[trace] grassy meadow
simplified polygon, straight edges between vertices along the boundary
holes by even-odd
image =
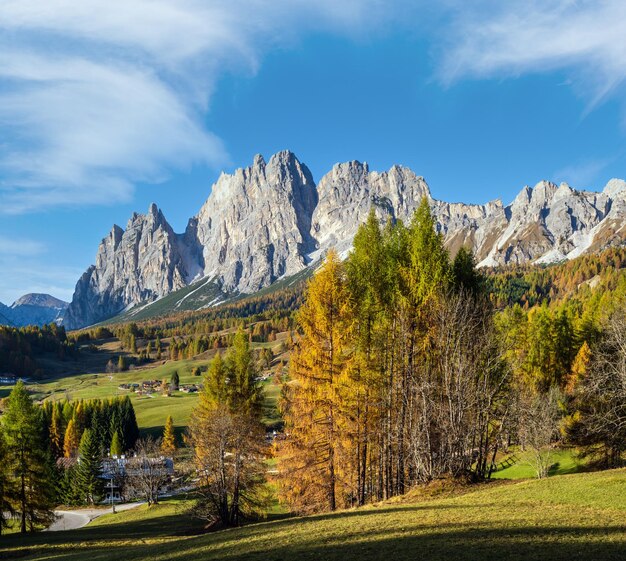
[[[537,477],[533,466],[531,453],[513,449],[511,453],[507,457],[512,458],[515,463],[493,472],[491,477],[494,479],[528,479]],[[555,449],[550,456],[550,461],[551,465],[548,476],[564,475],[584,471],[586,467],[586,462],[578,456],[577,450],[570,448],[565,448],[563,449]]]
[[[202,534],[197,522],[188,517],[186,501],[172,500],[151,508],[143,506],[136,510],[103,517],[81,530],[29,536],[5,536],[0,545],[0,559],[90,561],[129,560],[208,561],[212,560],[247,561],[295,560],[362,561],[390,558],[396,561],[423,559],[434,561],[451,559],[485,561],[548,559],[552,561],[622,560],[626,554],[626,469],[567,475],[547,479],[516,482],[498,482],[452,490],[443,486],[438,493],[415,492],[403,498],[363,508],[301,518],[272,519],[240,528]]]
[[[188,423],[199,394],[176,391],[169,397],[161,393],[141,394],[119,388],[120,384],[137,383],[149,380],[169,380],[174,372],[178,372],[181,385],[200,384],[204,378],[192,374],[193,368],[199,368],[202,373],[207,370],[216,352],[211,350],[189,359],[175,361],[165,360],[151,362],[124,372],[106,373],[105,368],[109,358],[116,362],[118,355],[130,355],[121,349],[119,340],[106,340],[98,343],[95,351],[85,346],[75,361],[49,361],[49,376],[40,380],[30,380],[27,385],[35,400],[59,400],[102,399],[129,395],[135,410],[138,424],[143,434],[160,435],[168,415],[172,415],[177,432],[181,435]],[[280,395],[280,385],[276,385],[271,378],[262,383],[266,397],[263,420],[269,428],[281,422],[277,409],[277,402]],[[272,348],[277,356],[269,373],[275,372],[281,360],[288,361],[287,355],[281,354],[280,343],[286,334],[279,334],[277,341],[270,343],[251,343],[252,349]],[[8,396],[12,386],[0,386],[0,398]],[[163,339],[164,356],[167,356],[168,339]]]

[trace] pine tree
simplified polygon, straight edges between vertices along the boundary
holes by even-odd
[[[96,402],[93,409],[89,426],[93,438],[101,453],[106,452],[110,447],[110,440],[111,436],[110,431],[110,421],[107,423],[107,417],[104,408],[100,402]]]
[[[65,458],[70,458],[75,457],[77,453],[80,440],[80,436],[78,427],[77,422],[75,418],[71,418],[68,422],[64,438],[64,445],[63,449]]]
[[[15,513],[14,504],[16,504],[17,495],[14,481],[10,472],[6,461],[4,461],[7,456],[6,444],[1,425],[0,428],[0,457],[2,460],[0,463],[0,514],[0,535],[4,529],[10,526],[10,519]]]
[[[134,409],[129,396],[126,396],[122,401],[120,405],[120,414],[122,430],[122,442],[124,450],[130,450],[134,448],[135,444],[139,437],[139,430]]]
[[[211,522],[219,522],[224,525],[238,525],[242,515],[253,513],[264,506],[259,493],[264,482],[264,429],[260,421],[262,395],[256,380],[256,372],[246,333],[240,329],[235,337],[233,345],[223,360],[218,352],[205,378],[204,386],[192,415],[189,440],[194,450],[194,462],[201,479],[197,492],[196,514]]]
[[[339,489],[342,484],[342,475],[338,461],[340,441],[341,408],[337,400],[338,382],[346,367],[350,329],[350,302],[343,265],[334,251],[330,251],[322,267],[309,282],[306,301],[298,313],[298,321],[303,334],[292,355],[290,373],[292,382],[285,387],[284,404],[285,431],[290,435],[280,452],[279,461],[282,494],[295,510],[306,512],[336,509],[338,505],[342,506]]]
[[[226,367],[229,374],[229,399],[231,410],[248,413],[257,416],[260,410],[262,398],[260,386],[256,382],[257,370],[251,351],[248,334],[240,327],[234,338],[232,347],[226,357]]]
[[[476,268],[475,260],[472,251],[467,249],[463,246],[458,251],[452,263],[452,272],[454,285],[457,289],[461,289],[472,294],[476,294],[482,289],[484,282],[483,278]]]
[[[67,400],[65,400],[63,404],[62,412],[65,423],[69,423],[70,419],[74,416],[75,412],[74,403]]]
[[[21,534],[52,522],[53,516],[51,509],[53,500],[50,460],[42,436],[42,417],[32,402],[21,380],[14,387],[7,401],[6,409],[1,419],[6,443],[6,465],[13,478],[16,487],[15,508],[19,516]]]
[[[430,211],[428,200],[425,196],[414,215],[408,230],[401,233],[401,241],[406,244],[397,255],[399,273],[398,300],[400,332],[398,337],[402,344],[396,351],[398,355],[394,360],[403,366],[398,373],[399,395],[403,397],[399,401],[397,424],[395,428],[397,445],[395,493],[402,494],[406,491],[408,445],[413,423],[429,423],[430,412],[424,409],[420,412],[421,420],[409,410],[413,382],[418,378],[417,369],[428,360],[426,354],[432,336],[433,324],[432,316],[439,302],[449,289],[453,280],[448,254],[444,246],[442,235],[436,232],[434,219]]]
[[[589,369],[592,356],[591,349],[585,340],[580,348],[572,364],[570,375],[568,377],[565,389],[565,393],[568,395],[572,395],[580,384],[584,379]]]
[[[49,434],[50,449],[54,460],[64,455],[64,430],[61,412],[58,407],[54,406],[52,413]]]
[[[78,505],[83,504],[76,481],[76,474],[78,467],[77,465],[71,465],[62,470],[61,476],[57,482],[57,491],[59,499],[64,505]]]
[[[170,384],[170,388],[173,392],[179,389],[180,379],[178,372],[179,371],[174,371],[172,375],[171,374]]]
[[[123,453],[123,449],[121,439],[118,431],[114,431],[111,443],[110,452],[111,456],[120,457]]]
[[[127,370],[128,368],[127,362],[124,356],[120,355],[118,359],[118,372],[123,372]]]
[[[161,445],[161,451],[164,455],[169,456],[173,456],[176,451],[176,441],[174,429],[173,419],[171,415],[168,415],[164,429]]]
[[[434,219],[430,210],[428,199],[424,197],[413,218],[408,233],[410,265],[402,267],[401,275],[405,283],[405,289],[411,305],[422,307],[448,287],[453,280],[453,276],[449,261],[449,257],[443,243],[443,236],[436,232]]]
[[[76,482],[79,493],[83,501],[89,504],[95,504],[100,498],[102,494],[103,484],[101,477],[102,469],[102,458],[100,445],[95,437],[91,429],[86,429],[81,438],[78,455],[79,461],[76,473]]]
[[[346,418],[350,420],[341,427],[342,434],[351,451],[354,465],[351,470],[353,474],[351,480],[356,482],[356,488],[352,491],[356,496],[358,505],[365,504],[367,471],[373,469],[372,458],[380,458],[381,452],[380,447],[384,445],[380,429],[385,420],[382,407],[386,398],[385,385],[385,343],[389,328],[386,313],[388,311],[392,285],[389,273],[390,257],[376,216],[372,208],[367,221],[358,229],[353,245],[353,249],[346,263],[347,280],[352,306],[351,311],[354,320],[353,329],[355,347],[350,366],[346,371],[347,376],[340,385],[340,395],[344,410],[350,411]],[[378,461],[378,471],[381,478],[382,462]]]

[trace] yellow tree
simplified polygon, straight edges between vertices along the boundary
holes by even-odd
[[[64,455],[64,446],[63,448],[64,441],[63,422],[60,408],[55,405],[53,408],[50,426],[50,445],[54,460]]]
[[[168,415],[165,425],[161,445],[161,452],[167,456],[171,456],[175,453],[176,449],[176,443],[173,420],[172,416]]]
[[[65,433],[64,444],[63,451],[64,449],[64,456],[67,458],[75,457],[80,443],[80,433],[76,418],[74,416],[69,422]]]
[[[585,341],[579,350],[572,364],[570,373],[567,379],[565,389],[565,393],[570,396],[573,395],[576,389],[587,373],[591,359],[591,350],[586,341]]]
[[[298,322],[301,334],[290,362],[290,383],[285,387],[283,406],[286,438],[279,451],[279,467],[282,495],[295,511],[306,512],[336,509],[338,505],[343,506],[341,489],[340,440],[339,428],[342,414],[338,399],[338,382],[346,367],[350,334],[350,301],[344,269],[337,253],[330,251],[322,267],[309,282],[306,301],[298,313]]]

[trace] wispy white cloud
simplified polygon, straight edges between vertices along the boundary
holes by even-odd
[[[578,189],[590,189],[597,190],[604,187],[596,183],[599,176],[617,157],[608,157],[604,158],[592,159],[567,166],[556,171],[552,176],[558,181],[564,181]]]
[[[204,122],[216,82],[223,71],[255,72],[264,53],[274,46],[297,40],[304,33],[322,30],[344,34],[377,27],[394,13],[382,0],[320,0],[307,2],[292,0],[88,0],[4,0],[0,24],[0,212],[17,213],[58,205],[104,204],[130,199],[135,181],[159,181],[173,169],[200,163],[218,167],[229,159],[221,140],[205,128]]]
[[[41,255],[45,250],[45,245],[38,241],[29,239],[0,236],[0,257],[15,256],[19,257]]]
[[[590,108],[623,86],[626,75],[626,3],[621,0],[531,0],[523,2],[503,2],[491,0],[476,2],[450,2],[453,24],[445,31],[438,74],[443,83],[450,84],[463,78],[508,76],[557,70],[568,72],[570,82],[588,101]]]

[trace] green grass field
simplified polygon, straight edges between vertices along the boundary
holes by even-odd
[[[181,384],[201,383],[202,378],[191,375],[192,367],[197,366],[203,368],[208,366],[210,360],[183,360],[174,362],[170,361],[152,368],[132,370],[127,372],[111,374],[88,374],[68,376],[30,384],[29,388],[36,399],[81,399],[108,398],[118,396],[130,395],[136,414],[138,423],[141,429],[148,432],[153,432],[163,427],[167,415],[171,414],[177,427],[181,428],[187,425],[189,417],[197,399],[197,394],[187,394],[175,391],[170,398],[160,394],[141,395],[125,390],[121,390],[117,387],[123,383],[141,382],[145,380],[169,380],[174,371],[178,371]]]
[[[626,469],[593,473],[585,473],[521,482],[497,482],[465,489],[466,493],[420,500],[418,495],[361,509],[308,517],[277,520],[201,535],[197,535],[198,525],[189,519],[183,503],[174,501],[157,506],[103,517],[93,524],[77,531],[28,536],[5,536],[0,545],[0,559],[91,561],[128,560],[208,561],[212,560],[245,561],[297,560],[360,561],[388,559],[396,561],[431,560],[493,561],[512,560],[590,561],[621,560],[626,557]]]
[[[187,425],[192,411],[197,401],[198,395],[193,393],[174,392],[170,397],[157,393],[150,395],[139,395],[133,392],[118,389],[121,383],[139,383],[146,380],[169,380],[174,371],[178,371],[181,384],[200,384],[203,378],[192,374],[193,367],[198,367],[204,370],[209,366],[211,358],[164,362],[155,366],[111,374],[95,373],[65,376],[31,383],[27,386],[37,400],[48,400],[109,398],[117,396],[129,395],[135,410],[139,427],[145,433],[159,435],[168,415],[172,415],[177,432],[181,433]],[[280,387],[269,380],[262,383],[266,396],[263,421],[269,426],[273,426],[280,422],[277,410],[277,401],[280,394]],[[6,396],[9,392],[11,387],[5,386]]]
[[[585,461],[579,458],[575,450],[567,448],[568,449],[557,449],[551,455],[550,460],[552,465],[549,471],[549,477],[568,474],[577,473],[585,470]],[[536,477],[536,472],[533,466],[530,454],[513,450],[513,452],[517,460],[515,464],[497,471],[492,474],[492,479],[528,479]]]

